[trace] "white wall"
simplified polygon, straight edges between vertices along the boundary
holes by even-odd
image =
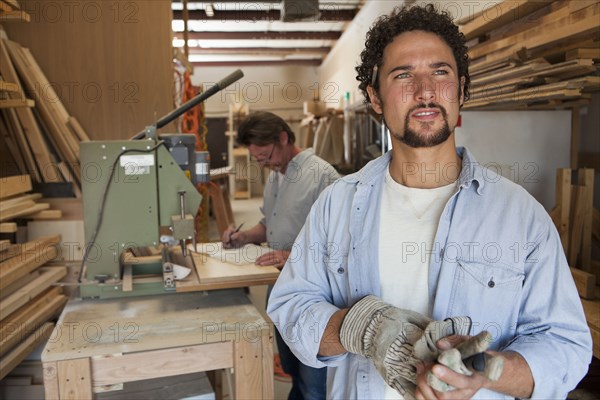
[[[227,88],[208,99],[205,104],[205,110],[207,117],[214,117],[227,116],[230,104],[243,102],[247,104],[250,110],[262,110],[271,111],[285,118],[302,118],[304,101],[311,101],[320,88],[323,94],[323,89],[318,80],[317,67],[287,66],[275,66],[271,67],[259,66],[240,67],[245,76]],[[233,67],[196,67],[192,79],[193,84],[207,87],[219,81],[237,68]]]
[[[571,112],[566,110],[525,112],[515,111],[462,111],[462,126],[456,129],[456,140],[458,145],[468,147],[472,152],[479,163],[489,168],[490,172],[488,177],[493,180],[498,173],[521,185],[527,190],[549,211],[555,206],[555,191],[556,169],[569,167],[570,151]]]

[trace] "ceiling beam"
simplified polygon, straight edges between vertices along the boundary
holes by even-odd
[[[211,48],[191,47],[190,50],[190,54],[256,54],[260,55],[271,54],[320,54],[324,55],[329,53],[332,47],[304,47],[300,48],[294,47],[251,47],[219,48],[215,47]]]
[[[190,21],[194,20],[207,21],[228,21],[232,20],[239,21],[248,21],[252,22],[261,21],[280,21],[280,10],[269,10],[261,11],[254,9],[243,9],[231,11],[222,11],[215,9],[215,13],[213,17],[208,17],[204,10],[189,10],[188,12]],[[327,21],[331,22],[352,21],[358,11],[354,9],[336,9],[332,8],[333,9],[321,10],[318,17],[311,18],[309,21]],[[173,20],[183,20],[183,11],[179,10],[173,10]]]
[[[277,32],[273,31],[263,32],[247,31],[245,32],[189,32],[188,39],[195,40],[264,40],[268,39],[281,40],[287,39],[308,40],[337,40],[341,35],[341,31],[322,31],[324,32],[313,31],[309,32],[305,31],[283,31]],[[183,39],[183,33],[177,32],[174,37],[178,39]]]
[[[260,60],[252,61],[234,61],[194,62],[190,63],[195,67],[232,67],[255,66],[288,66],[292,65],[305,66],[317,66],[321,65],[322,60],[318,59],[312,59],[308,60],[272,60],[258,61]]]

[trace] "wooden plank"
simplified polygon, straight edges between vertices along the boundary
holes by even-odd
[[[19,212],[30,208],[36,205],[35,201],[31,200],[26,200],[19,203],[16,203],[5,205],[0,204],[0,222],[10,218],[14,214]]]
[[[578,169],[578,182],[585,187],[583,210],[584,215],[583,220],[581,258],[581,266],[584,271],[591,272],[592,268],[591,264],[592,246],[592,232],[593,210],[594,177],[594,169]]]
[[[0,233],[15,233],[17,230],[17,224],[13,222],[2,222],[4,223],[0,223]]]
[[[39,276],[31,280],[24,285],[16,292],[4,298],[0,302],[0,321],[7,317],[18,309],[26,304],[32,299],[65,276],[67,272],[66,267],[43,267],[39,269]]]
[[[59,399],[58,378],[58,371],[57,362],[43,362],[43,373],[44,389],[45,399],[50,400],[55,400]]]
[[[262,335],[262,364],[261,368],[262,374],[262,380],[263,392],[261,398],[266,399],[274,399],[274,379],[273,381],[274,373],[273,352],[273,343],[274,333],[272,330],[269,335]]]
[[[234,366],[233,357],[233,344],[227,341],[208,344],[202,344],[198,345],[127,354],[119,356],[96,357],[92,358],[92,378],[95,386],[111,385],[153,378],[159,375],[164,377],[224,368],[230,368]]]
[[[59,393],[60,399],[92,400],[93,396],[92,389],[92,378],[91,367],[89,358],[82,358],[78,359],[68,360],[57,362],[58,381]]]
[[[0,210],[4,207],[9,207],[7,206],[12,205],[20,203],[25,201],[34,200],[40,199],[43,196],[39,193],[30,193],[32,194],[18,195],[18,197],[13,197],[2,200],[0,200]]]
[[[21,175],[19,176],[4,177],[0,178],[0,199],[5,199],[9,197],[28,192],[32,190],[32,186],[31,179],[29,175]]]
[[[37,182],[40,182],[57,182],[61,181],[51,174],[47,174],[47,170],[52,165],[52,161],[49,155],[49,151],[45,142],[43,136],[30,108],[18,108],[10,111],[9,115],[15,122],[17,117],[20,124],[16,122],[17,128],[17,132],[21,135],[22,147],[28,150],[30,145],[34,157],[25,158],[31,161],[30,170]],[[9,93],[10,99],[25,99],[23,91],[20,85],[18,76],[7,50],[7,46],[3,45],[0,48],[0,69],[4,78],[19,85],[19,92]],[[36,164],[42,175],[37,174]]]
[[[551,65],[545,59],[537,59],[526,63],[518,67],[514,67],[508,68],[500,72],[492,72],[484,75],[480,75],[471,81],[471,85],[478,85],[487,84],[508,79],[512,79],[524,76],[531,76],[531,73],[542,70]]]
[[[9,258],[17,256],[26,253],[30,252],[35,251],[46,246],[60,242],[60,235],[45,235],[33,240],[27,242],[22,244],[16,244],[7,250]],[[16,223],[14,223],[16,227]]]
[[[263,393],[261,388],[263,379],[262,374],[262,340],[256,340],[253,341],[246,339],[237,341],[234,344],[234,394],[236,399],[257,399],[262,397]],[[255,362],[247,362],[251,360]]]
[[[6,340],[5,338],[12,332],[30,320],[35,313],[37,313],[40,308],[46,307],[47,304],[52,304],[58,298],[64,297],[62,287],[52,287],[39,294],[30,301],[26,306],[22,307],[16,312],[1,321],[0,322],[0,340]]]
[[[0,111],[9,129],[11,137],[18,149],[18,154],[22,155],[23,160],[27,167],[27,172],[35,182],[42,182],[42,176],[39,172],[38,159],[35,158],[26,133],[25,128],[20,122],[19,115],[23,115],[27,114],[32,116],[30,109],[19,108],[17,109],[4,109]]]
[[[569,50],[565,54],[565,58],[568,62],[568,60],[582,59],[582,58],[587,59],[591,59],[596,60],[600,59],[600,48],[578,48]]]
[[[505,58],[524,48],[530,51],[546,46],[550,46],[557,42],[580,39],[583,36],[596,33],[598,24],[597,21],[600,10],[599,4],[595,4],[577,13],[568,16],[540,26],[536,25],[535,27],[506,39],[502,39],[498,41],[494,45],[490,44],[485,47],[479,47],[472,52],[469,49],[469,56],[475,58],[485,56],[486,62],[491,62]]]
[[[20,10],[21,8],[17,0],[2,0],[2,2],[8,4],[12,9],[16,10]]]
[[[510,22],[521,18],[541,8],[545,7],[548,3],[539,1],[519,0],[513,0],[497,3],[492,3],[492,5],[484,8],[479,16],[473,19],[469,22],[460,27],[460,31],[464,34],[467,39],[471,39],[486,33],[492,30],[502,26]]]
[[[35,106],[35,102],[33,100],[29,99],[0,99],[0,109],[11,108],[27,108],[25,107],[31,108]]]
[[[19,89],[18,85],[16,83],[6,82],[2,80],[0,80],[0,91],[5,92],[17,92]]]
[[[0,147],[3,146],[7,149],[10,156],[14,160],[17,172],[15,173],[18,175],[27,174],[28,172],[21,149],[17,145],[15,137],[16,133],[9,129],[9,124],[5,115],[8,112],[4,111],[0,111]],[[7,173],[4,175],[11,175],[11,173]],[[7,166],[10,170],[10,166]]]
[[[0,13],[0,23],[3,22],[30,22],[30,16],[27,12],[23,11],[8,11],[10,12],[6,12]]]
[[[46,237],[38,241],[39,245],[35,247],[35,251],[26,252],[1,263],[0,264],[0,290],[8,286],[13,282],[49,261],[54,259],[58,254],[57,246],[60,240],[60,234],[53,237]]]
[[[62,218],[62,211],[60,210],[44,210],[33,214],[27,215],[28,220],[29,219],[40,220],[54,220]]]
[[[586,195],[586,188],[581,185],[573,185],[573,195],[571,224],[570,239],[568,257],[569,265],[576,265],[580,253],[582,240],[583,222],[585,215],[585,208],[584,203]]]
[[[54,323],[46,323],[10,352],[0,359],[0,379],[4,378],[4,377],[22,361],[41,343],[47,340],[50,336],[54,327]]]
[[[559,223],[557,228],[565,254],[568,254],[568,249],[570,229],[570,224],[571,194],[571,169],[565,169],[558,169],[556,179],[556,198],[557,204],[560,209]]]
[[[570,269],[578,292],[580,297],[587,299],[594,299],[595,297],[596,276],[590,273],[581,270],[577,268],[571,268]]]
[[[592,234],[595,239],[600,242],[600,211],[599,211],[595,208],[593,209],[593,213],[592,220],[593,218],[592,225]]]
[[[57,146],[63,160],[74,165],[78,163],[78,157],[73,148],[75,145],[70,142],[72,135],[64,123],[64,121],[60,121],[59,116],[54,114],[52,106],[47,97],[48,94],[44,95],[35,87],[44,87],[51,91],[51,85],[44,76],[35,76],[36,66],[35,61],[31,58],[26,57],[28,53],[24,53],[18,43],[7,40],[2,40],[6,47],[15,66],[27,87],[32,93],[37,103],[37,107],[49,129],[49,132]],[[79,179],[79,172],[76,168],[74,172]]]
[[[0,340],[0,355],[4,354],[13,348],[26,337],[28,333],[40,326],[45,322],[59,315],[67,301],[68,297],[64,295],[53,295],[48,300],[44,299],[43,303],[34,308],[30,306],[23,307],[12,315],[20,314],[22,311],[27,317],[14,320],[11,318],[8,324],[1,323],[1,327],[2,336]]]
[[[35,271],[33,271],[14,282],[3,290],[0,294],[0,299],[4,299],[8,297],[14,293],[18,291],[24,286],[33,280],[40,276],[39,269]]]
[[[580,140],[580,107],[574,107],[571,111],[571,126],[570,149],[570,164],[572,170],[577,170],[578,166],[578,155]]]
[[[0,221],[4,221],[19,217],[22,217],[34,214],[44,210],[47,210],[50,206],[46,203],[37,203],[32,206],[28,207],[28,208],[17,211],[12,211],[0,214]]]

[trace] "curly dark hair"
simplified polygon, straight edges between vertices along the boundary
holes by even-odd
[[[286,122],[280,117],[268,111],[256,111],[249,114],[241,123],[238,128],[237,138],[237,142],[242,145],[247,147],[251,144],[259,146],[263,146],[278,142],[280,132],[285,131],[288,135],[288,142],[292,145],[295,141],[295,137],[294,133]]]
[[[360,82],[359,87],[363,93],[366,102],[370,102],[366,87],[372,84],[374,66],[381,67],[384,50],[397,36],[405,32],[417,30],[434,33],[444,40],[452,50],[457,64],[459,78],[464,76],[465,80],[462,90],[465,102],[469,97],[470,78],[468,70],[468,57],[465,36],[461,33],[449,14],[444,11],[438,11],[432,3],[424,6],[405,6],[401,8],[397,7],[390,15],[381,16],[367,33],[364,49],[361,54],[361,64],[356,67],[357,74],[356,79]],[[378,92],[379,86],[378,79],[375,79],[373,87]]]

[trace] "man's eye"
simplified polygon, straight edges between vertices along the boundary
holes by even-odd
[[[436,75],[448,75],[448,71],[446,70],[437,70],[433,73]]]
[[[401,73],[395,76],[395,79],[404,79],[410,77],[410,74],[407,72],[403,72],[405,73]]]

